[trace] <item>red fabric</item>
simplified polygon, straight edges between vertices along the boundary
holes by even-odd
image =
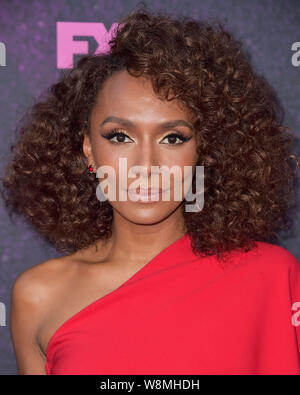
[[[47,348],[46,374],[203,374],[296,375],[300,374],[300,305],[293,305],[300,302],[300,262],[288,251],[282,247],[258,241],[252,251],[231,253],[231,263],[222,268],[215,257],[199,258],[192,252],[190,236],[186,234],[163,250],[117,289],[92,303],[63,323],[53,335]],[[292,311],[292,305],[298,309]]]

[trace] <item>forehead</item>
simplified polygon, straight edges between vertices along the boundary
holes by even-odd
[[[169,119],[175,116],[180,115],[182,119],[188,119],[187,111],[183,104],[177,100],[167,101],[160,98],[154,93],[151,81],[144,77],[133,77],[125,69],[108,78],[103,87],[98,94],[97,101],[95,105],[94,111],[100,115],[122,115],[128,118],[132,117],[138,122],[140,117],[141,122],[154,117],[162,119],[163,118]]]

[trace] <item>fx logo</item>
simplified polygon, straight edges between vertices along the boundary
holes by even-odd
[[[108,42],[112,37],[119,23],[113,23],[108,32],[103,23],[75,22],[57,22],[57,68],[62,69],[74,68],[73,55],[78,54],[89,54],[88,45],[88,40],[77,39],[77,42],[75,36],[92,37],[98,45],[94,53],[104,53],[109,52],[110,48]]]
[[[0,42],[0,66],[6,66],[6,48],[4,43]]]

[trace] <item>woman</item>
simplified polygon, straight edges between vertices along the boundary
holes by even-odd
[[[22,213],[38,231],[64,255],[38,264],[22,273],[15,281],[12,292],[11,333],[20,374],[300,374],[300,334],[298,313],[300,298],[300,265],[294,256],[284,248],[271,243],[278,231],[292,223],[288,213],[293,195],[293,183],[296,179],[290,148],[292,136],[278,119],[279,107],[271,88],[265,80],[254,72],[238,41],[220,24],[216,26],[189,18],[176,19],[166,14],[137,10],[124,18],[110,43],[110,53],[83,57],[74,68],[51,87],[46,98],[37,102],[23,126],[13,149],[13,158],[5,173],[3,197],[10,212]],[[144,165],[143,186],[150,178],[152,165],[192,169],[194,189],[197,167],[205,166],[204,207],[195,212],[188,211],[186,195],[179,201],[175,199],[175,184],[185,178],[170,183],[170,199],[162,200],[162,193],[141,195],[139,201],[118,199],[99,200],[99,185],[109,178],[96,171],[104,165],[115,171],[117,180],[126,181],[128,197],[134,180],[119,167],[119,158],[125,158],[128,169]]]

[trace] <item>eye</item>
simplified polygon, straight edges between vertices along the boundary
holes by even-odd
[[[172,133],[166,136],[165,136],[163,140],[167,139],[171,139],[169,141],[169,143],[161,143],[164,144],[175,145],[179,145],[185,143],[185,142],[190,140],[192,138],[190,137],[186,137],[181,133]],[[178,141],[180,142],[176,142],[176,139],[180,140]]]
[[[127,138],[133,141],[124,133],[118,131],[123,129],[114,129],[105,134],[102,134],[102,136],[114,144],[124,144],[129,142],[127,141],[123,141]],[[115,142],[114,140],[113,142],[113,138],[116,138]]]

